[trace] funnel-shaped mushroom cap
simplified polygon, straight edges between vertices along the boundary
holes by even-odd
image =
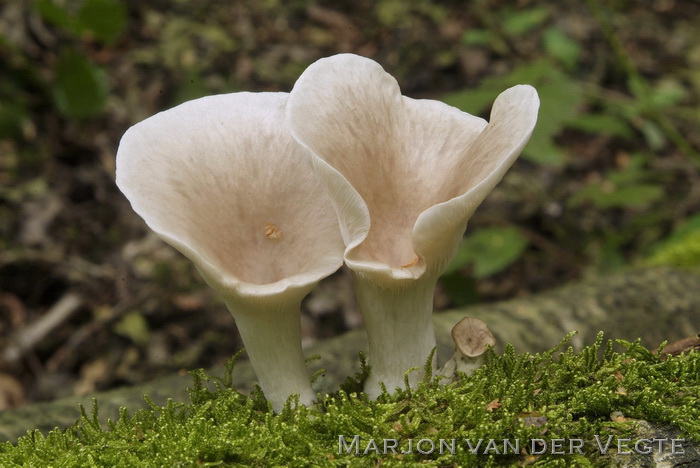
[[[288,95],[284,93],[236,93],[202,98],[188,102],[149,118],[129,129],[121,140],[117,156],[117,184],[130,201],[134,209],[157,234],[192,260],[212,286],[238,296],[268,296],[302,288],[304,294],[317,282],[337,269],[342,263],[343,244],[333,206],[314,175],[304,149],[289,134],[284,123],[285,107]]]
[[[421,277],[426,271],[442,271],[452,257],[469,218],[513,163],[528,140],[535,125],[539,103],[536,91],[528,85],[515,86],[503,92],[494,103],[490,123],[440,102],[429,100],[416,100],[402,96],[397,82],[374,61],[351,54],[341,54],[317,61],[302,74],[291,93],[287,109],[287,121],[293,136],[321,159],[315,161],[315,169],[326,186],[338,212],[346,246],[345,259],[350,268],[381,281]]]
[[[287,93],[238,93],[197,99],[158,114],[130,128],[122,138],[117,156],[117,184],[130,201],[134,209],[158,235],[192,260],[209,284],[219,290],[235,319],[246,349],[264,392],[276,411],[280,411],[291,394],[298,394],[301,404],[311,404],[315,396],[310,384],[301,346],[300,327],[300,304],[302,299],[319,280],[335,271],[342,263],[343,243],[333,206],[313,173],[306,150],[291,137],[283,123]]]
[[[495,337],[482,320],[470,317],[465,317],[453,327],[451,334],[457,348],[464,356],[473,357],[479,356],[486,352],[488,347],[494,347],[496,343]]]

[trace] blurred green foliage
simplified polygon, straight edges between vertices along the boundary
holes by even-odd
[[[17,132],[23,120],[29,116],[25,103],[33,101],[17,90],[26,90],[29,82],[38,81],[38,85],[46,89],[58,111],[69,118],[82,119],[96,116],[103,113],[109,89],[106,71],[87,54],[86,42],[95,41],[104,46],[113,45],[123,33],[127,24],[127,7],[118,0],[38,0],[31,3],[31,8],[48,24],[62,31],[63,39],[57,58],[53,64],[50,76],[40,76],[32,63],[14,63],[14,71],[0,85],[0,97],[4,98],[0,107],[0,137]],[[0,45],[9,49],[13,47],[0,33]],[[17,51],[6,50],[4,54],[14,58],[20,55]]]
[[[483,50],[498,56],[512,56],[515,42],[538,39],[542,55],[535,61],[523,61],[505,73],[486,77],[476,86],[444,95],[442,100],[467,112],[484,116],[498,94],[507,87],[525,83],[533,85],[540,95],[541,105],[537,126],[521,158],[559,175],[574,165],[571,142],[563,136],[576,132],[589,135],[591,139],[605,136],[625,148],[636,148],[628,154],[623,150],[615,164],[604,166],[585,181],[574,181],[563,202],[564,210],[582,213],[582,223],[592,218],[585,212],[593,208],[603,215],[613,217],[615,212],[624,213],[626,220],[613,228],[603,224],[588,231],[579,249],[596,270],[610,270],[629,264],[630,258],[642,258],[648,250],[656,249],[649,264],[694,265],[698,263],[698,238],[696,232],[682,236],[675,234],[667,241],[661,242],[663,223],[678,223],[663,209],[670,175],[654,169],[660,152],[672,145],[699,168],[700,162],[697,151],[676,128],[672,116],[682,115],[700,125],[700,114],[687,105],[689,98],[688,84],[676,75],[668,74],[652,82],[639,73],[617,38],[611,19],[619,5],[607,4],[604,17],[598,14],[602,9],[595,0],[588,1],[592,17],[608,43],[618,80],[626,84],[625,91],[612,91],[596,81],[596,70],[582,70],[582,47],[552,15],[553,6],[537,4],[517,9],[507,5],[493,10],[485,0],[478,0],[470,7],[482,26],[469,29],[462,35],[462,43],[475,50]],[[453,302],[459,305],[477,301],[473,279],[487,278],[505,271],[534,247],[514,228],[495,224],[469,229],[457,256],[440,282]],[[566,249],[576,248],[575,237],[563,232],[559,238],[554,230],[553,241],[564,245]],[[622,251],[633,243],[636,252],[631,255]]]
[[[700,266],[700,230],[696,230],[671,242],[667,241],[647,262],[652,265],[662,265],[678,267],[695,267]]]
[[[679,225],[669,237],[656,245],[652,254],[644,263],[651,265],[661,265],[679,267],[696,267],[700,266],[700,215],[694,215]]]
[[[27,105],[30,100],[30,90],[28,84],[33,82],[32,69],[22,60],[18,60],[13,46],[0,32],[0,76],[4,77],[0,81],[0,138],[17,138],[21,136],[23,123],[29,119],[30,113]]]
[[[574,208],[587,202],[600,209],[617,208],[646,208],[652,203],[662,198],[664,194],[662,184],[654,182],[655,176],[654,172],[645,167],[649,156],[644,153],[632,155],[626,168],[608,171],[605,178],[588,183],[569,199],[569,205]]]
[[[52,90],[54,101],[59,111],[69,117],[78,118],[85,118],[99,115],[103,110],[107,97],[108,91],[104,71],[79,52],[72,49],[64,49],[61,54],[54,70],[55,74]]]
[[[478,279],[488,277],[505,269],[518,259],[525,250],[528,244],[527,238],[521,234],[517,228],[513,226],[493,227],[483,228],[466,237],[459,249],[455,258],[444,273],[449,275],[465,264],[473,264],[473,275]]]
[[[121,319],[114,324],[114,331],[120,335],[130,339],[139,344],[145,344],[151,337],[147,321],[139,311],[132,311],[121,317]]]
[[[602,6],[591,0],[570,17],[562,18],[560,5],[538,1],[519,4],[489,0],[475,0],[456,7],[454,2],[380,0],[367,4],[269,0],[247,4],[236,1],[225,7],[212,2],[167,2],[160,6],[109,0],[36,0],[25,7],[48,27],[56,41],[45,46],[47,61],[37,64],[0,32],[0,139],[28,139],[37,133],[33,118],[50,107],[68,123],[79,126],[109,116],[116,101],[121,118],[138,119],[152,111],[133,103],[149,92],[164,96],[148,103],[164,107],[210,94],[247,90],[288,90],[306,66],[321,55],[350,49],[374,57],[412,90],[438,89],[442,100],[467,112],[486,117],[495,97],[507,87],[526,82],[537,88],[541,101],[538,125],[522,156],[529,179],[525,197],[553,186],[540,182],[544,178],[561,178],[556,192],[547,193],[553,214],[550,220],[531,209],[526,216],[473,222],[458,255],[441,281],[454,303],[477,301],[476,280],[491,280],[524,264],[529,254],[560,250],[593,271],[618,268],[640,259],[654,258],[653,262],[673,262],[671,252],[695,245],[672,234],[662,250],[663,240],[687,213],[678,218],[669,206],[682,198],[675,191],[677,174],[657,170],[664,157],[678,151],[700,168],[700,157],[677,124],[700,125],[697,103],[700,92],[700,74],[689,65],[680,72],[642,72],[617,36],[618,18],[633,2],[609,2]],[[14,204],[29,196],[36,177],[33,171],[47,160],[46,146],[35,150],[0,156],[0,171],[29,174],[11,188],[1,188],[0,196]],[[467,69],[457,80],[440,83],[434,78],[453,75],[464,52],[483,58],[488,64],[471,78]],[[700,45],[690,29],[687,63],[700,63]],[[116,70],[126,62],[133,83],[117,83]],[[384,39],[397,37],[390,51],[383,51]],[[0,235],[13,230],[10,222],[0,225]],[[465,76],[472,82],[460,90]],[[456,10],[461,15],[454,28]],[[598,50],[587,50],[594,41]],[[126,95],[110,98],[116,92]]]
[[[62,2],[58,0],[37,0],[34,4],[34,8],[46,21],[59,27],[77,37],[89,35],[106,45],[113,44],[120,36],[126,27],[127,13],[125,5],[117,0],[71,0],[67,2]]]
[[[441,279],[441,285],[448,294],[453,303],[458,306],[468,305],[477,302],[479,298],[474,280],[480,280],[494,275],[505,270],[520,258],[528,247],[529,241],[516,226],[492,226],[482,228],[469,233],[462,243],[455,257],[445,271]],[[462,269],[471,265],[470,273],[466,274]]]
[[[478,88],[461,91],[443,97],[444,102],[473,114],[482,113],[504,89],[519,84],[530,84],[538,90],[541,103],[537,125],[528,145],[523,152],[523,157],[536,163],[554,166],[562,166],[566,161],[566,156],[562,148],[556,143],[555,138],[579,113],[583,99],[581,88],[577,81],[555,68],[551,61],[545,59],[540,61],[515,68],[512,72],[504,76],[490,77],[484,80]]]

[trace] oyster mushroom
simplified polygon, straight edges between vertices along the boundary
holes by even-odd
[[[262,389],[276,411],[280,411],[289,395],[298,394],[303,405],[315,400],[301,347],[300,302],[320,279],[337,270],[342,263],[343,243],[333,207],[310,167],[304,149],[289,134],[283,122],[287,93],[236,93],[207,97],[188,102],[153,116],[131,127],[122,138],[117,154],[116,182],[135,210],[155,233],[191,260],[208,284],[220,293],[234,318]]]

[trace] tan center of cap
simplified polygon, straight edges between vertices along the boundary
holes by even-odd
[[[265,228],[264,232],[267,238],[272,239],[281,239],[282,237],[282,231],[275,225],[271,223],[265,224]]]

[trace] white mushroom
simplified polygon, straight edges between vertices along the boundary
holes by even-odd
[[[431,318],[434,289],[437,280],[455,254],[469,219],[477,207],[500,180],[528,141],[536,121],[539,102],[536,91],[528,85],[515,86],[503,92],[494,102],[490,123],[437,101],[412,99],[402,96],[397,82],[374,61],[351,54],[341,54],[317,61],[302,74],[291,93],[287,109],[287,122],[293,136],[314,153],[314,168],[331,198],[338,215],[345,244],[345,261],[354,274],[356,293],[368,334],[370,374],[364,390],[372,399],[381,392],[380,381],[391,391],[403,385],[405,372],[412,367],[422,369],[436,343]],[[413,385],[422,377],[420,371],[411,374],[409,385]]]
[[[132,204],[133,208],[160,237],[192,260],[206,281],[221,294],[234,318],[263,391],[278,412],[291,394],[299,394],[301,404],[311,404],[315,400],[301,347],[300,330],[300,302],[319,280],[337,270],[342,263],[343,243],[333,207],[310,167],[306,151],[289,134],[284,123],[284,113],[288,95],[283,93],[235,93],[197,99],[151,117],[131,127],[122,138],[117,155],[117,184]]]
[[[452,338],[455,344],[455,351],[453,355],[444,365],[440,372],[449,381],[453,381],[457,371],[462,372],[468,375],[483,365],[485,358],[485,353],[489,347],[492,348],[497,344],[495,338],[485,323],[481,320],[470,317],[465,317],[454,326],[451,333]]]

